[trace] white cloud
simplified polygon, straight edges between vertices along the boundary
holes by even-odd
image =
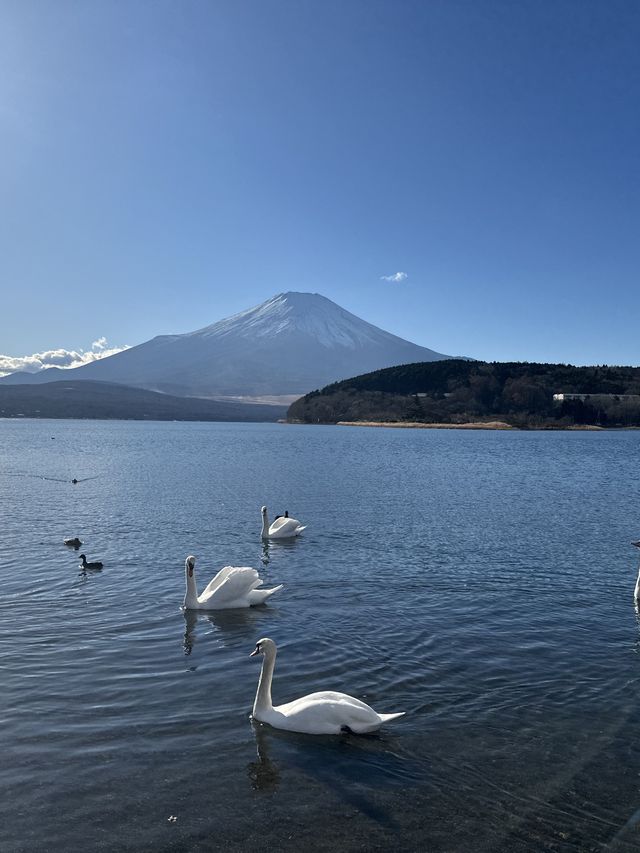
[[[19,371],[25,371],[31,373],[36,373],[51,367],[57,367],[65,369],[69,369],[81,366],[85,364],[99,360],[129,348],[127,345],[119,347],[108,347],[106,337],[101,337],[92,343],[90,350],[69,351],[61,348],[22,357],[15,357],[0,355],[0,376]]]
[[[387,275],[381,276],[381,280],[392,282],[396,282],[396,283],[404,281],[408,278],[408,273],[399,271],[391,275]]]

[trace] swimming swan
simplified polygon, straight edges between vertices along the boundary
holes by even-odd
[[[362,701],[343,693],[326,691],[309,694],[286,704],[274,707],[271,698],[271,685],[277,649],[274,641],[268,638],[260,639],[250,656],[263,655],[263,661],[252,714],[253,718],[279,729],[311,734],[338,734],[344,731],[350,731],[356,733],[367,733],[375,731],[384,723],[402,716],[405,712],[386,714],[379,714]]]
[[[257,571],[249,567],[238,567],[226,566],[217,573],[200,595],[196,592],[195,565],[196,557],[191,555],[186,558],[185,567],[186,590],[183,608],[195,610],[217,610],[247,607],[262,604],[271,595],[281,589],[283,584],[270,589],[256,589],[263,583]]]
[[[634,599],[636,602],[640,602],[640,565],[634,591]],[[630,544],[640,549],[640,541],[634,541]]]
[[[85,569],[98,570],[103,569],[103,563],[99,561],[91,562],[87,562],[85,554],[81,554],[80,558],[82,561],[81,568]]]
[[[289,515],[278,517],[270,526],[267,513],[267,506],[261,507],[262,521],[262,526],[261,537],[264,539],[274,539],[293,538],[299,535],[307,527],[301,525],[297,519],[288,517]]]

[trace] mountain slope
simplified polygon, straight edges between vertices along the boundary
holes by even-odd
[[[364,321],[319,294],[290,292],[278,295],[260,305],[191,333],[159,336],[147,342],[67,372],[75,379],[92,379],[142,387],[180,395],[211,396],[248,396],[301,394],[341,379],[397,364],[438,360],[449,357],[400,338]],[[49,381],[45,371],[27,382]],[[13,384],[19,379],[5,377],[4,383]]]

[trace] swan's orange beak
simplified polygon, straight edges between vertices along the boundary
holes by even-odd
[[[250,653],[250,657],[258,655],[260,652],[260,650],[258,646],[256,644],[256,648]]]

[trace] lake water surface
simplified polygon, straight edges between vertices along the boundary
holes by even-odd
[[[632,598],[638,556],[628,542],[640,536],[639,432],[482,432],[229,424],[0,420],[0,749],[0,850],[5,851],[500,851],[636,851],[640,843],[640,630]],[[276,704],[318,689],[345,690],[384,712],[408,712],[374,736],[313,737],[279,732],[249,720],[260,666],[249,654],[264,635],[279,643],[273,691]],[[255,566],[269,584],[286,584],[267,607],[184,618],[184,558],[195,553],[200,588],[225,564]],[[291,545],[260,544],[260,505],[275,513],[287,509],[309,528]],[[63,537],[79,535],[88,558],[104,560],[103,572],[83,574]]]

